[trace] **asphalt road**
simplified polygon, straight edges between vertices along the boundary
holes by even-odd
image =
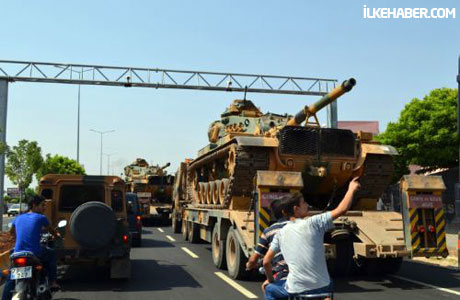
[[[88,266],[76,266],[60,269],[60,276],[63,290],[55,295],[55,299],[131,299],[135,300],[146,299],[247,299],[251,297],[257,297],[263,299],[259,281],[236,281],[237,286],[225,276],[227,272],[218,270],[213,266],[211,258],[211,248],[209,244],[192,244],[183,241],[181,235],[172,233],[171,228],[163,227],[161,228],[145,228],[142,248],[133,248],[131,253],[133,272],[132,280],[126,281],[112,281],[108,279],[108,269],[102,267]],[[460,271],[406,261],[397,277],[369,278],[360,277],[335,279],[336,299],[460,299]]]

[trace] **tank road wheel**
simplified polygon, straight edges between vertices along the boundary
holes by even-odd
[[[186,241],[188,240],[188,228],[187,223],[189,222],[185,219],[183,219],[181,223],[182,223],[181,226],[181,230],[183,239]]]
[[[223,204],[225,203],[225,199],[228,191],[230,180],[226,178],[222,179],[221,179],[218,190],[219,197],[218,204]]]
[[[220,269],[226,269],[226,263],[225,244],[225,240],[220,240],[219,237],[219,225],[215,224],[213,229],[212,236],[212,256],[213,262],[216,267]]]
[[[226,163],[226,167],[229,174],[229,176],[232,176],[234,174],[236,166],[236,148],[237,147],[233,146],[229,149],[228,157]]]
[[[206,204],[211,204],[211,187],[210,183],[204,183],[203,203]]]
[[[204,195],[205,189],[204,184],[206,184],[202,182],[200,182],[198,183],[197,196],[197,201],[195,201],[199,204],[201,204],[205,203],[205,193]]]
[[[234,229],[230,228],[227,235],[226,244],[226,258],[228,273],[232,279],[243,279],[247,278],[249,274],[246,270],[246,266],[247,258],[242,250],[238,240]]]
[[[174,233],[181,233],[181,221],[177,218],[175,209],[173,210],[171,218],[172,220],[172,229]]]
[[[187,222],[188,241],[191,243],[198,243],[200,240],[200,233],[199,228],[200,230],[200,225],[190,221]]]
[[[219,192],[220,180],[216,180],[216,181],[211,182],[211,199],[212,204],[219,204]]]

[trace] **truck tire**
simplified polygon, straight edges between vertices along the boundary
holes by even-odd
[[[226,269],[225,239],[221,240],[219,238],[219,225],[216,223],[214,226],[212,234],[212,257],[214,265],[219,269]]]
[[[182,222],[181,227],[182,236],[185,242],[186,241],[188,240],[188,227],[187,225],[188,221],[184,219],[183,218]]]
[[[83,204],[77,207],[70,217],[70,227],[71,233],[75,241],[84,248],[91,249],[97,249],[105,247],[110,244],[114,236],[116,227],[116,217],[111,207],[102,202],[92,201]]]
[[[191,221],[187,222],[188,226],[188,230],[187,228],[188,234],[188,241],[191,243],[199,243],[200,239],[200,225]]]
[[[232,279],[245,279],[249,277],[249,273],[246,269],[246,265],[247,259],[243,251],[242,250],[234,229],[230,228],[227,235],[226,244],[226,258],[228,273]]]
[[[351,241],[347,239],[343,240],[339,240],[335,241],[336,249],[336,258],[332,259],[328,262],[331,275],[336,277],[345,276],[351,275],[354,263],[353,258],[353,245]]]
[[[175,209],[172,213],[172,229],[174,233],[180,233],[181,231],[181,222],[178,218],[177,220]]]

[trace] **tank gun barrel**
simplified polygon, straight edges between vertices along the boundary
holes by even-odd
[[[356,80],[353,78],[349,78],[351,79],[346,80],[339,86],[335,88],[330,92],[311,105],[310,106],[306,106],[300,111],[291,119],[287,123],[288,126],[297,126],[301,124],[309,116],[315,115],[318,111],[334,101],[345,93],[350,91],[356,84]]]
[[[162,170],[170,166],[170,162],[167,163],[163,166],[160,168]]]

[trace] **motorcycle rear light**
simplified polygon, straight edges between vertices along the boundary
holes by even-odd
[[[126,243],[127,243],[129,239],[128,235],[123,235],[123,242]]]
[[[418,230],[419,230],[420,233],[424,233],[425,231],[425,227],[423,226],[419,226]]]
[[[10,272],[9,271],[8,269],[4,269],[3,271],[2,269],[2,275],[4,276],[8,276]]]
[[[431,233],[435,232],[435,229],[433,225],[429,225],[428,228],[428,229]]]
[[[14,259],[14,263],[17,267],[18,266],[22,267],[26,265],[27,261],[27,259],[23,257],[18,257],[20,258],[16,258]]]

